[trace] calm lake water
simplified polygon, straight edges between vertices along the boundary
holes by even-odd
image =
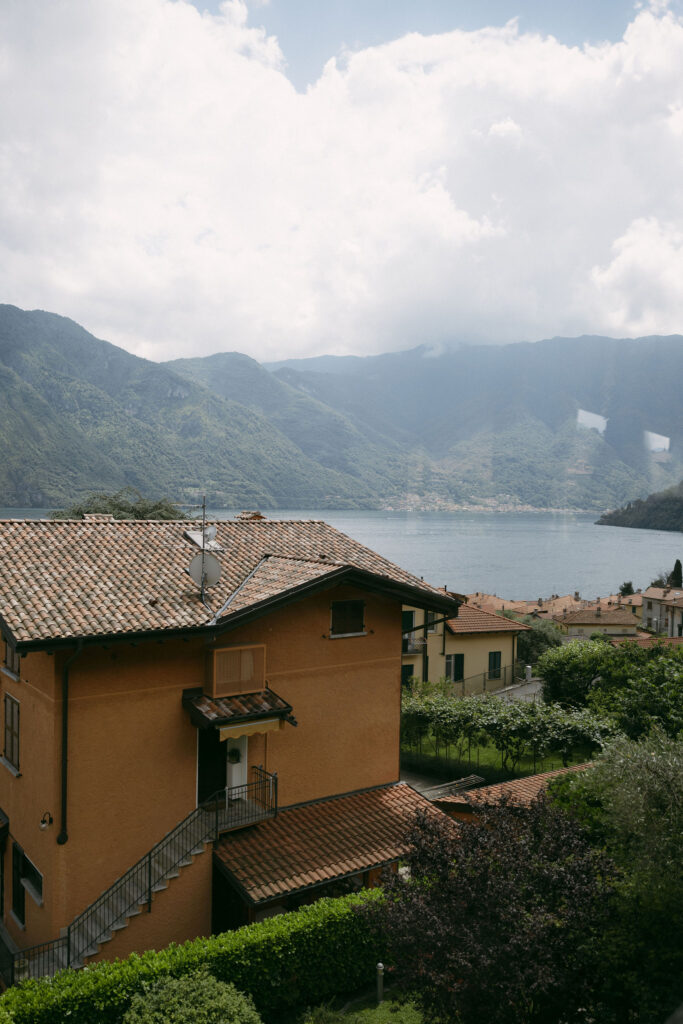
[[[432,584],[459,592],[486,591],[511,599],[534,598],[579,591],[585,599],[613,593],[624,580],[632,580],[635,587],[644,587],[662,570],[670,571],[677,557],[683,558],[683,535],[678,533],[595,526],[594,515],[558,513],[394,512],[311,510],[283,510],[266,513],[272,519],[322,519]],[[49,514],[43,509],[0,509],[0,517],[37,518]],[[231,518],[236,510],[208,509],[211,518]]]

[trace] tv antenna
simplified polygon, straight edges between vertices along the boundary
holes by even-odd
[[[188,573],[200,589],[201,599],[205,605],[205,590],[217,584],[222,574],[221,565],[217,558],[206,550],[206,544],[214,541],[216,534],[216,525],[206,526],[206,499],[204,495],[202,503],[202,543],[201,550],[192,560],[188,568]]]

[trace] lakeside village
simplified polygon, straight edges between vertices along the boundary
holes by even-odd
[[[246,993],[256,1006],[233,1020],[302,1020],[306,1008],[353,993],[374,981],[377,961],[387,961],[394,985],[416,1001],[407,1020],[569,1021],[587,1005],[617,1014],[619,999],[642,1000],[641,1022],[675,1006],[681,942],[660,952],[661,934],[671,936],[671,903],[651,898],[651,920],[641,912],[660,858],[671,856],[674,778],[649,796],[658,803],[654,825],[647,806],[648,836],[632,834],[604,798],[605,831],[596,847],[571,817],[533,800],[552,782],[564,778],[564,807],[604,792],[616,776],[632,800],[641,748],[680,775],[681,674],[683,591],[675,574],[665,585],[586,602],[577,594],[526,602],[442,590],[417,578],[323,522],[270,520],[257,512],[218,522],[118,519],[107,513],[86,513],[79,519],[0,521],[0,610],[4,654],[1,673],[4,744],[0,767],[0,971],[7,991],[0,1001],[0,1022],[93,1021],[147,1021],[143,1010],[153,981],[164,998],[199,968]],[[427,891],[420,881],[420,856],[433,840],[443,852],[457,833],[457,849],[433,895],[447,909],[457,880],[460,911],[417,935]],[[494,911],[476,873],[498,856],[507,899],[496,893]],[[477,963],[476,927],[481,927],[489,971],[510,981],[494,993]],[[547,906],[522,902],[536,887],[533,871],[552,873]],[[561,828],[563,840],[548,839],[550,868],[537,830]],[[396,898],[384,918],[377,898],[383,884]],[[534,859],[522,854],[527,827],[536,831]],[[465,890],[453,863],[471,854]],[[618,994],[603,983],[610,971],[624,974]],[[678,672],[676,687],[662,684],[662,663]],[[659,702],[654,709],[636,679],[645,677]],[[628,899],[640,900],[638,932]],[[487,993],[487,1017],[475,1016]],[[470,967],[456,953],[467,946]],[[510,806],[519,815],[509,831]]]

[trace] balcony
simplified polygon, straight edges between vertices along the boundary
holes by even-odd
[[[422,653],[427,641],[423,636],[419,636],[416,634],[413,633],[403,636],[402,645],[402,654],[411,654]]]
[[[277,815],[277,773],[270,773],[261,767],[254,766],[251,770],[253,781],[240,786],[225,788],[200,805],[207,823],[212,828],[215,838],[225,832],[255,824]]]

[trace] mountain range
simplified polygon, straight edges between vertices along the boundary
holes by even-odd
[[[0,305],[0,433],[4,453],[0,463],[0,505],[43,507],[68,503],[89,491],[133,486],[147,494],[193,503],[204,493],[213,507],[312,508],[452,507],[456,505],[604,509],[627,503],[678,481],[683,475],[683,412],[677,385],[683,377],[683,339],[679,336],[622,340],[594,337],[436,351],[427,347],[370,357],[323,357],[266,365],[236,351],[154,364],[94,337],[71,320],[55,314]],[[583,427],[576,420],[579,408],[607,418],[604,432]],[[668,450],[649,451],[643,441],[644,431],[669,437]]]

